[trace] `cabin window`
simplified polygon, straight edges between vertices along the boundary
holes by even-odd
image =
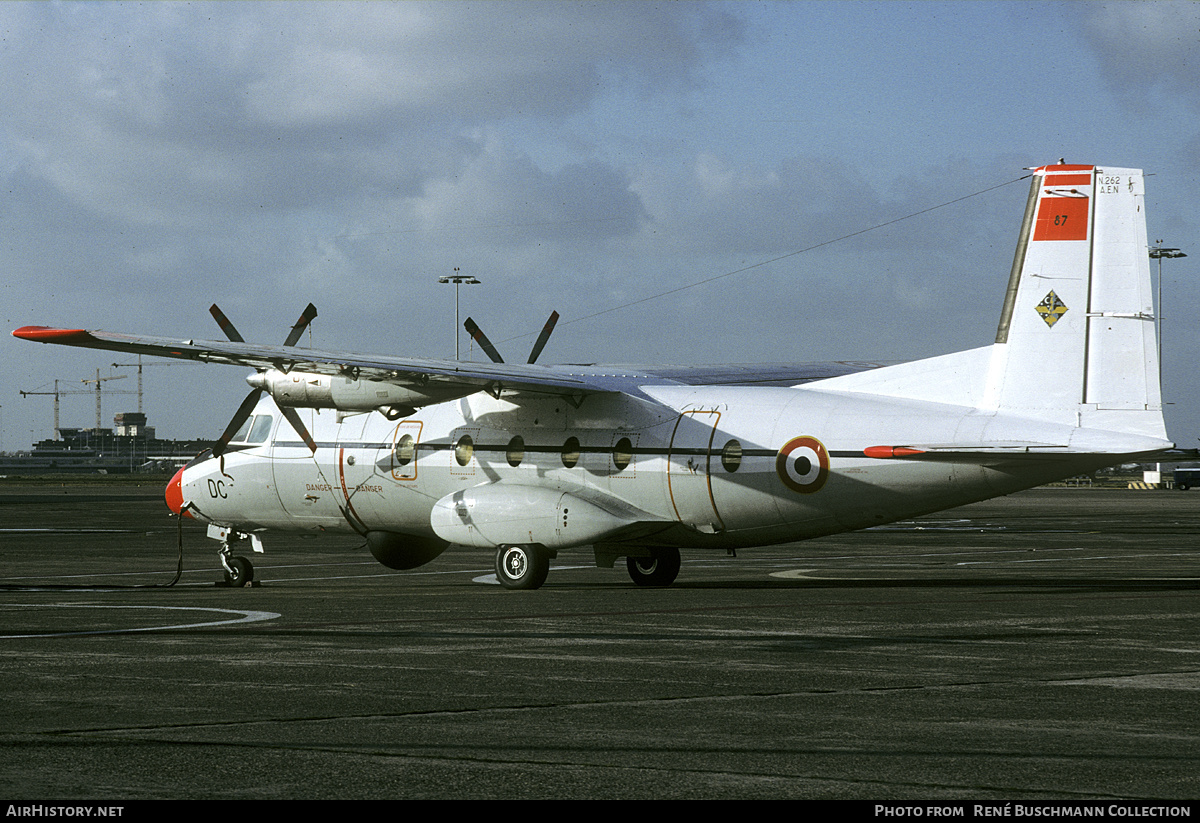
[[[633,456],[633,447],[629,438],[623,437],[614,445],[612,453],[612,457],[614,465],[619,472],[627,468],[631,461]]]
[[[508,464],[513,467],[519,466],[523,460],[525,455],[525,446],[523,438],[517,435],[510,440],[507,447],[506,456]]]
[[[726,471],[731,473],[737,471],[741,464],[742,458],[742,447],[739,441],[734,439],[727,442],[721,453],[721,461],[722,465]]]
[[[468,435],[463,435],[458,441],[454,450],[455,459],[459,466],[467,466],[473,455],[474,448],[473,439]]]
[[[581,451],[580,442],[576,437],[572,436],[567,439],[562,447],[561,456],[563,465],[567,468],[572,468],[576,466],[580,458]]]
[[[272,415],[256,415],[253,420],[253,424],[250,429],[249,434],[246,438],[246,442],[251,443],[262,443],[267,441],[272,427],[273,419]]]
[[[408,465],[415,458],[415,441],[411,434],[404,434],[396,443],[394,450],[394,458],[397,465],[402,466]]]

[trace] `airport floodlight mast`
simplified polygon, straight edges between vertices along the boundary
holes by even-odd
[[[1161,246],[1163,241],[1159,239],[1156,246],[1150,247],[1149,252],[1149,258],[1158,260],[1157,307],[1156,317],[1157,321],[1156,335],[1158,348],[1158,361],[1160,385],[1162,376],[1162,318],[1164,313],[1162,301],[1162,262],[1163,258],[1172,259],[1188,257],[1180,249]]]
[[[438,284],[455,284],[455,321],[454,325],[455,337],[455,361],[460,360],[460,343],[461,327],[459,319],[459,287],[464,284],[469,285],[481,284],[480,280],[472,276],[461,275],[459,267],[454,267],[455,274],[450,276],[442,276],[438,278]]]
[[[1162,319],[1164,312],[1162,300],[1162,285],[1163,281],[1162,268],[1162,262],[1164,258],[1171,259],[1187,257],[1187,255],[1177,248],[1164,247],[1161,239],[1157,239],[1156,245],[1149,248],[1149,258],[1158,260],[1157,303],[1157,310],[1155,314],[1158,368],[1160,391],[1162,393],[1162,376],[1163,372],[1162,357]],[[1162,462],[1155,464],[1158,474],[1158,482],[1161,483]],[[1165,402],[1165,394],[1160,402]]]

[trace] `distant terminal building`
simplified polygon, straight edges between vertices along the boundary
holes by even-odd
[[[147,425],[146,416],[136,411],[116,414],[113,429],[81,428],[62,428],[58,430],[59,439],[46,439],[34,444],[29,451],[15,454],[0,455],[0,475],[165,473],[172,472],[212,444],[207,440],[161,440],[156,437],[154,428]]]

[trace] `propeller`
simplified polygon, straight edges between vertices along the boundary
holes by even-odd
[[[533,347],[527,361],[528,364],[534,364],[544,347],[554,329],[559,317],[558,311],[552,311]]]
[[[214,457],[222,457],[232,439],[249,418],[257,404],[263,389],[255,387],[241,403],[230,422],[212,448]],[[313,454],[318,447],[294,408],[276,405],[279,411],[300,436]],[[284,346],[294,346],[317,313],[315,306],[310,302],[291,329],[285,341]],[[210,308],[210,313],[231,342],[244,343],[244,339],[231,322],[215,303]]]
[[[504,363],[503,359],[495,347],[472,318],[468,317],[464,323],[464,327],[475,341],[494,363]]]
[[[290,332],[284,343],[285,346],[294,346],[298,342],[304,331],[310,323],[317,315],[317,310],[313,304],[309,303],[297,321],[292,327]]]
[[[475,341],[494,363],[504,363],[503,359],[496,348],[472,318],[468,317],[464,323],[464,327]],[[534,364],[545,346],[559,318],[558,311],[553,311],[543,327],[530,353],[527,363]]]

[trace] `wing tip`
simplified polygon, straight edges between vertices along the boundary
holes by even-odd
[[[69,343],[90,338],[88,331],[81,329],[62,329],[43,326],[24,326],[13,331],[12,335],[20,339],[46,343]]]

